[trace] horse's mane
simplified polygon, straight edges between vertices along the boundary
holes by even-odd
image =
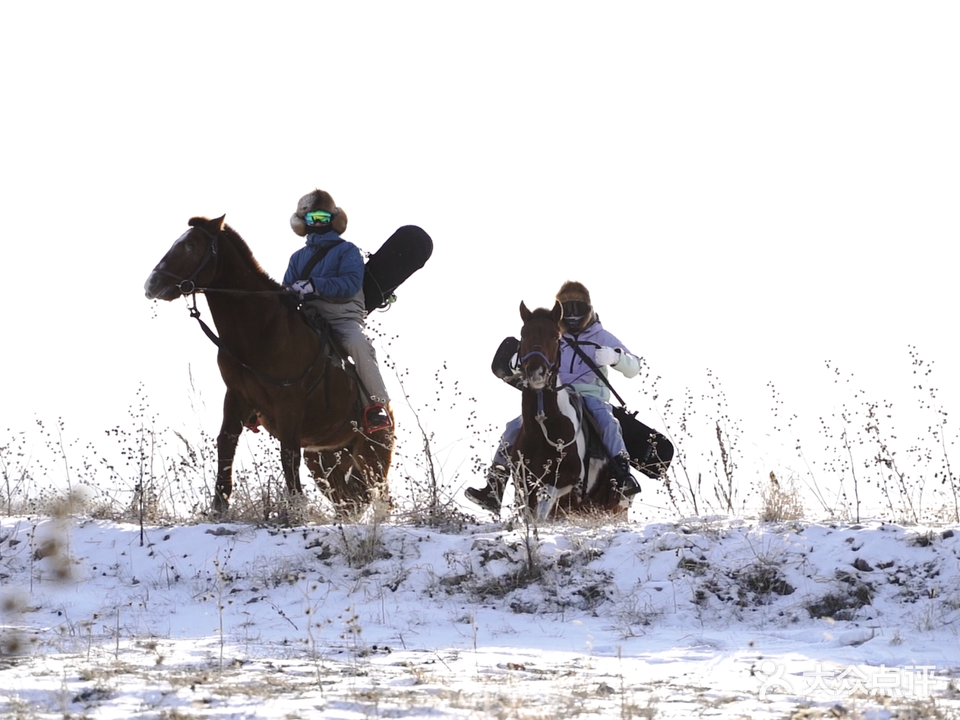
[[[237,251],[242,261],[253,269],[258,274],[271,285],[272,289],[280,289],[281,285],[270,276],[262,267],[253,254],[249,246],[243,238],[228,224],[224,224],[223,229],[230,241]]]

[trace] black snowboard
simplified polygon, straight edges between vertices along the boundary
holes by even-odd
[[[635,418],[637,413],[628,411],[621,407],[613,406],[613,412],[620,424],[625,444],[631,457],[631,464],[644,474],[656,480],[665,474],[674,454],[674,449],[670,440],[660,433],[650,428]]]
[[[426,232],[417,226],[409,225],[398,229],[366,262],[363,286],[366,311],[369,312],[387,305],[392,294],[402,283],[425,264],[432,254],[433,246],[432,240]]]

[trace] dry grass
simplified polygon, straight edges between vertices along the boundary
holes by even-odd
[[[797,480],[792,476],[782,483],[778,478],[775,473],[771,471],[769,476],[770,480],[769,484],[762,488],[760,495],[760,504],[759,519],[764,522],[779,522],[801,520],[804,516],[804,509]]]

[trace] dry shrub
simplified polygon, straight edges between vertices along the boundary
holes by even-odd
[[[759,518],[762,522],[780,522],[802,519],[804,511],[796,479],[792,476],[783,483],[779,481],[774,472],[770,471],[770,484],[761,489],[761,503]]]

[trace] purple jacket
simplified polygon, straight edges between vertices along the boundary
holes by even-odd
[[[640,366],[638,357],[633,355],[617,337],[603,328],[598,319],[579,334],[563,333],[561,344],[560,357],[559,382],[564,385],[570,385],[580,394],[598,397],[606,401],[610,399],[610,392],[606,385],[573,349],[573,344],[577,344],[586,356],[592,360],[597,347],[619,348],[622,352],[619,361],[612,367],[628,378],[635,377],[639,372]],[[607,365],[599,368],[606,377],[608,370]]]

